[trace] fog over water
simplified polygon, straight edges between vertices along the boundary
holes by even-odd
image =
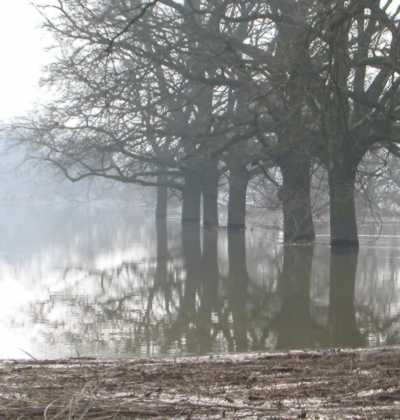
[[[46,1],[10,0],[0,5],[0,42],[5,65],[0,71],[0,308],[0,358],[35,358],[85,357],[118,358],[216,354],[230,352],[400,345],[400,199],[400,81],[399,77],[400,9],[397,2],[295,2],[236,2],[188,1],[116,2],[68,0]]]
[[[400,344],[398,331],[400,315],[399,250],[400,238],[392,225],[386,225],[380,236],[367,234],[361,237],[360,253],[331,251],[324,235],[319,236],[314,246],[282,244],[279,232],[250,226],[245,232],[228,233],[222,228],[201,232],[191,228],[182,229],[177,216],[172,215],[167,223],[155,224],[152,209],[140,204],[127,206],[93,203],[74,205],[29,204],[4,202],[0,210],[0,320],[1,358],[47,358],[77,356],[120,357],[153,357],[230,352],[347,346],[353,347]]]

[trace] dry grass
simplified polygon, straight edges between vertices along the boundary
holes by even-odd
[[[184,419],[207,418],[252,418],[256,419],[267,418],[340,418],[385,419],[400,418],[400,349],[395,348],[369,351],[294,352],[282,354],[241,355],[225,357],[171,360],[102,361],[85,359],[74,359],[58,361],[4,361],[0,363],[0,419],[19,419],[72,420],[101,419],[180,418]]]

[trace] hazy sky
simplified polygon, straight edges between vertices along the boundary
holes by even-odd
[[[30,5],[29,0],[0,0],[0,49],[1,55],[0,78],[0,122],[17,114],[21,114],[31,108],[38,97],[38,85],[41,69],[45,62],[43,31],[39,31],[40,17],[34,8]]]
[[[29,0],[0,0],[0,50],[1,54],[0,77],[0,123],[6,119],[25,112],[34,107],[34,103],[40,99],[38,84],[42,68],[46,62],[46,54],[43,48],[49,43],[44,39],[44,35],[40,28],[40,17],[36,10],[30,5]]]

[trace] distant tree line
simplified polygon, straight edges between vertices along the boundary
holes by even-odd
[[[400,9],[394,0],[218,0],[156,0],[148,2],[136,0],[60,0],[43,3],[37,0],[37,7],[43,16],[45,29],[55,38],[55,59],[48,67],[43,80],[53,94],[53,99],[34,116],[14,124],[18,139],[29,144],[37,155],[57,166],[72,182],[94,176],[158,188],[157,216],[166,217],[168,190],[178,191],[182,198],[182,222],[203,223],[206,227],[218,226],[218,193],[222,175],[228,178],[228,229],[245,227],[246,196],[249,180],[258,175],[279,185],[279,198],[283,207],[284,241],[312,241],[315,236],[310,192],[315,168],[323,167],[328,176],[332,245],[358,245],[355,199],[355,185],[359,169],[367,155],[380,151],[395,156],[399,155],[400,85]]]

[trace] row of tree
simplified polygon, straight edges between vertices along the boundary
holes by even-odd
[[[37,7],[43,15],[45,29],[53,35],[56,46],[53,63],[48,67],[44,80],[51,92],[51,101],[34,116],[15,124],[14,136],[31,146],[37,156],[57,166],[70,179],[75,181],[94,176],[158,187],[157,216],[166,216],[168,189],[178,191],[182,197],[182,221],[199,223],[203,206],[203,225],[218,225],[218,191],[223,174],[229,184],[228,227],[241,228],[245,226],[246,194],[249,180],[260,175],[279,186],[279,198],[282,203],[285,241],[313,240],[315,236],[310,192],[315,169],[321,167],[328,173],[331,238],[332,245],[358,245],[354,191],[359,167],[367,155],[383,150],[398,155],[399,104],[400,11],[394,0],[242,0],[155,0],[148,2],[137,0],[56,0],[42,4],[37,0]]]

